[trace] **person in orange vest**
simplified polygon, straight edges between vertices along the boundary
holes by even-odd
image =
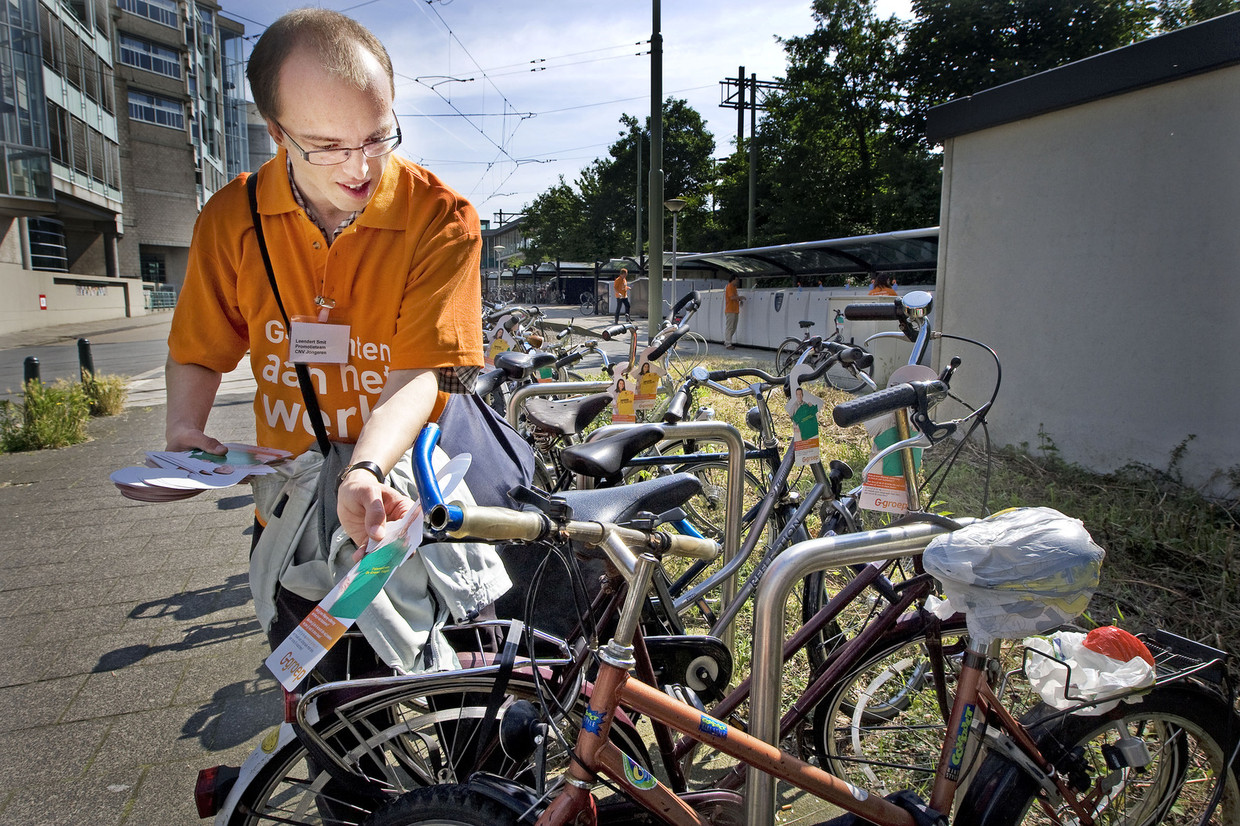
[[[622,312],[627,317],[630,311],[629,288],[627,278],[627,268],[622,268],[618,277],[614,280],[613,285],[616,300],[615,323],[619,323],[619,319]]]
[[[872,287],[868,294],[870,295],[889,296],[897,296],[898,294],[892,285],[891,277],[886,274],[876,274],[873,280]]]
[[[725,349],[734,349],[733,338],[737,328],[740,309],[746,298],[739,295],[738,284],[739,278],[734,272],[730,277],[725,289]]]

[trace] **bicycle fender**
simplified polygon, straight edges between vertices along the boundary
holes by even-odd
[[[290,723],[284,722],[277,728],[267,733],[257,747],[247,757],[240,768],[240,773],[228,793],[215,818],[215,826],[226,826],[238,803],[241,794],[264,766],[289,743],[297,739],[294,727]]]

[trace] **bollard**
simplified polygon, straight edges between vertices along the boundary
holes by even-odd
[[[80,373],[84,381],[95,373],[90,343],[89,339],[83,338],[79,338],[77,341],[80,369]]]
[[[27,384],[32,381],[41,383],[39,360],[36,356],[29,356],[24,361],[24,374],[23,385]]]

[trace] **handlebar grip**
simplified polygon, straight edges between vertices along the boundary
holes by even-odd
[[[602,332],[601,336],[606,341],[610,341],[614,337],[622,335],[631,329],[633,325],[627,324],[617,324],[606,327]]]
[[[917,390],[910,384],[899,384],[856,399],[851,400],[835,405],[832,414],[833,420],[838,426],[847,427],[899,409],[914,406],[917,402]]]
[[[556,340],[562,340],[567,337],[571,334],[571,327],[566,327],[559,331],[556,335]]]
[[[893,386],[866,396],[844,402],[835,406],[832,416],[836,424],[842,427],[847,427],[906,407],[915,406],[918,402],[918,387],[911,383],[906,383]],[[917,382],[923,386],[929,395],[938,395],[947,393],[947,386],[941,381]]]
[[[716,558],[720,552],[720,545],[715,541],[710,539],[681,534],[661,534],[665,539],[664,553],[696,559],[709,560]]]
[[[499,507],[477,506],[460,507],[460,503],[455,503],[459,518],[452,518],[452,507],[442,505],[432,509],[427,516],[431,528],[437,531],[444,531],[452,538],[474,537],[493,541],[514,540],[534,541],[545,535],[550,529],[550,520],[540,512],[530,511],[519,511]]]
[[[688,409],[691,399],[690,392],[683,386],[675,391],[670,401],[667,409],[663,417],[663,421],[670,424],[675,424],[684,420],[687,415]]]
[[[696,310],[700,305],[701,301],[698,291],[693,290],[679,300],[671,311],[671,316],[675,317],[682,308],[691,303],[695,305],[693,309]]]
[[[687,328],[682,328],[668,335],[653,349],[647,355],[647,359],[651,361],[661,358],[676,342],[688,332]]]
[[[557,369],[565,368],[571,366],[584,358],[585,352],[573,352],[565,355],[556,360],[553,366]]]
[[[890,303],[886,302],[847,305],[844,310],[845,317],[850,320],[869,320],[878,321],[885,320],[896,321],[902,317],[902,305],[898,300]]]

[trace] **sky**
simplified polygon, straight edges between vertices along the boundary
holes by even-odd
[[[579,0],[325,0],[319,4],[352,15],[378,35],[392,56],[396,78],[396,110],[405,140],[397,152],[425,166],[474,203],[482,219],[496,225],[501,211],[506,220],[563,177],[569,185],[621,135],[621,116],[628,113],[644,123],[650,112],[652,7],[651,2]],[[715,139],[717,158],[729,154],[736,138],[737,111],[720,107],[722,80],[736,77],[740,66],[763,82],[783,76],[786,62],[780,39],[808,34],[814,27],[809,0],[661,0],[663,98],[683,98],[702,115]],[[245,24],[247,37],[256,36],[283,12],[308,4],[303,0],[219,0],[224,15]],[[910,16],[908,0],[877,0],[879,15]]]

